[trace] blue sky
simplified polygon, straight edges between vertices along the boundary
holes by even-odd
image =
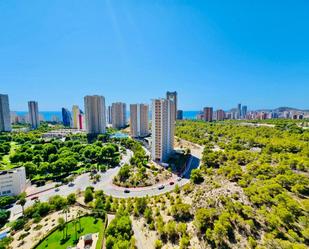
[[[177,90],[179,95],[179,107],[185,110],[198,110],[205,106],[228,109],[240,102],[248,105],[249,109],[288,106],[309,109],[309,0],[261,0],[257,1],[239,0],[224,0],[220,1],[206,0],[84,0],[30,0],[26,1],[0,0],[0,93],[9,93],[11,110],[27,110],[27,100],[33,99],[39,101],[39,110],[59,110],[62,106],[71,107],[74,103],[83,106],[83,96],[89,94],[99,94],[105,96],[106,102],[123,101],[127,103],[148,102],[153,98],[164,96],[167,90]]]

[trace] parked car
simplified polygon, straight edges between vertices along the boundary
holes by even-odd
[[[168,184],[173,185],[174,185],[174,182],[172,181]]]
[[[129,189],[125,189],[124,192],[125,193],[130,193],[130,190]]]
[[[177,180],[177,181],[181,181],[182,179],[182,177],[178,177]]]
[[[74,186],[74,182],[73,184],[72,182],[68,184],[69,187],[73,187]]]
[[[161,185],[157,188],[160,190],[164,189],[164,185]]]
[[[55,192],[59,192],[59,190],[61,189],[57,188],[56,187]]]

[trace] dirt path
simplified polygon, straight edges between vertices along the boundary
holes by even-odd
[[[144,226],[144,220],[142,219],[135,219],[132,217],[131,216],[132,224],[132,228],[134,232],[134,236],[136,240],[136,245],[137,249],[152,249],[154,248],[155,238],[156,240],[155,232],[150,231],[150,233]]]

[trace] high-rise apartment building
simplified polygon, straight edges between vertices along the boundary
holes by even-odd
[[[78,129],[79,127],[79,120],[80,110],[78,105],[73,105],[72,110],[72,126],[74,129]]]
[[[237,107],[237,119],[240,119],[242,116],[241,108],[241,104],[239,103]]]
[[[244,119],[246,119],[247,113],[247,106],[245,105],[243,106],[242,107],[241,115],[243,116],[240,116]]]
[[[93,96],[85,96],[84,99],[85,110],[86,128],[88,134],[96,134],[105,133],[106,129],[106,120],[105,111],[106,113],[105,104],[105,98],[102,96],[95,95]]]
[[[11,121],[9,104],[9,100],[8,95],[4,94],[0,94],[0,131],[3,131],[7,132],[11,131]]]
[[[177,110],[177,114],[176,117],[177,115],[177,120],[183,120],[183,111],[181,110]]]
[[[85,117],[84,113],[80,110],[80,113],[78,117],[78,129],[83,130],[85,130]]]
[[[39,127],[40,123],[40,119],[38,107],[38,102],[34,101],[29,101],[28,104],[28,110],[29,122],[31,126],[32,129],[35,129]]]
[[[216,111],[216,119],[217,121],[221,121],[225,119],[225,112],[222,110],[220,109]]]
[[[148,135],[149,133],[149,119],[148,112],[149,114],[149,109],[148,105],[144,104],[131,104],[130,107],[130,133],[132,137],[143,137]]]
[[[153,99],[152,102],[152,146],[151,150],[152,154],[152,160],[165,161],[169,158],[168,157],[174,148],[174,141],[175,119],[175,113],[174,102],[168,99]]]
[[[112,109],[111,107],[112,115],[112,127],[117,129],[124,128],[126,125],[126,104],[121,102],[115,102],[117,103],[112,103]]]
[[[211,122],[213,119],[213,108],[211,107],[204,107],[203,112],[204,121]]]
[[[72,125],[72,119],[71,114],[69,110],[65,108],[62,108],[62,117],[63,125],[67,127],[71,127]]]
[[[107,122],[108,124],[112,124],[112,107],[110,106],[108,106],[107,111]]]
[[[175,116],[174,120],[175,119],[176,121],[177,117],[177,107],[178,109],[177,103],[178,99],[177,101],[177,93],[176,91],[172,92],[169,92],[169,90],[166,94],[166,99],[171,100],[173,102],[172,107],[173,108],[175,109],[173,111]]]

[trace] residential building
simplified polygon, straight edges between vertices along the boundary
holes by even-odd
[[[72,126],[74,129],[78,129],[79,127],[78,128],[79,124],[79,118],[80,110],[78,105],[73,105],[72,110]]]
[[[152,143],[151,141],[152,146],[151,151],[152,155],[152,159],[163,162],[167,160],[170,154],[174,148],[174,141],[175,119],[175,114],[174,101],[167,99],[153,99],[152,102]]]
[[[183,120],[183,111],[181,110],[177,110],[177,120]]]
[[[211,107],[204,107],[203,112],[204,121],[211,122],[213,119],[213,108]]]
[[[237,107],[237,119],[240,119],[242,116],[241,108],[241,104],[239,103]]]
[[[178,109],[177,103],[178,99],[177,98],[177,93],[176,91],[172,92],[167,91],[166,95],[166,99],[167,99],[173,102],[172,106],[174,114],[175,115],[174,120],[178,119],[177,118],[177,107]]]
[[[121,102],[115,102],[117,103],[112,103],[112,109],[111,107],[112,117],[112,127],[118,129],[124,128],[126,125],[126,104]]]
[[[217,121],[221,121],[225,119],[225,112],[222,110],[220,109],[216,111],[216,119]]]
[[[105,104],[105,98],[102,96],[94,95],[92,96],[85,96],[84,99],[85,110],[86,128],[88,134],[96,134],[105,133],[106,131],[106,120],[105,111],[106,113]]]
[[[148,105],[144,104],[131,104],[130,107],[130,133],[132,137],[144,137],[148,135],[149,135],[149,109]]]
[[[51,117],[51,121],[55,123],[59,123],[60,121],[60,117],[59,119],[58,115],[52,115]]]
[[[247,107],[245,104],[243,107],[242,105],[241,117],[242,119],[246,119],[247,113]]]
[[[85,130],[86,127],[85,122],[85,116],[82,110],[81,109],[78,117],[78,129],[81,130]]]
[[[9,103],[9,98],[7,94],[0,94],[0,131],[4,131],[7,132],[11,131],[12,127],[11,126],[11,121]]]
[[[32,129],[35,129],[39,127],[40,123],[40,119],[38,107],[38,102],[34,101],[29,101],[28,104],[28,110],[29,122],[31,126]]]
[[[11,124],[17,124],[18,122],[18,116],[16,112],[10,112],[10,118]]]
[[[204,116],[203,112],[199,113],[198,113],[196,117],[197,120],[204,120]]]
[[[71,114],[69,110],[65,108],[62,108],[62,117],[63,125],[67,127],[71,127],[72,125],[72,118]]]
[[[112,124],[112,106],[108,106],[107,111],[107,122],[108,124]]]
[[[10,170],[4,171],[0,171],[0,196],[10,195],[15,196],[19,195],[20,193],[24,192],[24,191],[26,187],[26,174],[24,166],[23,167],[17,168]]]

